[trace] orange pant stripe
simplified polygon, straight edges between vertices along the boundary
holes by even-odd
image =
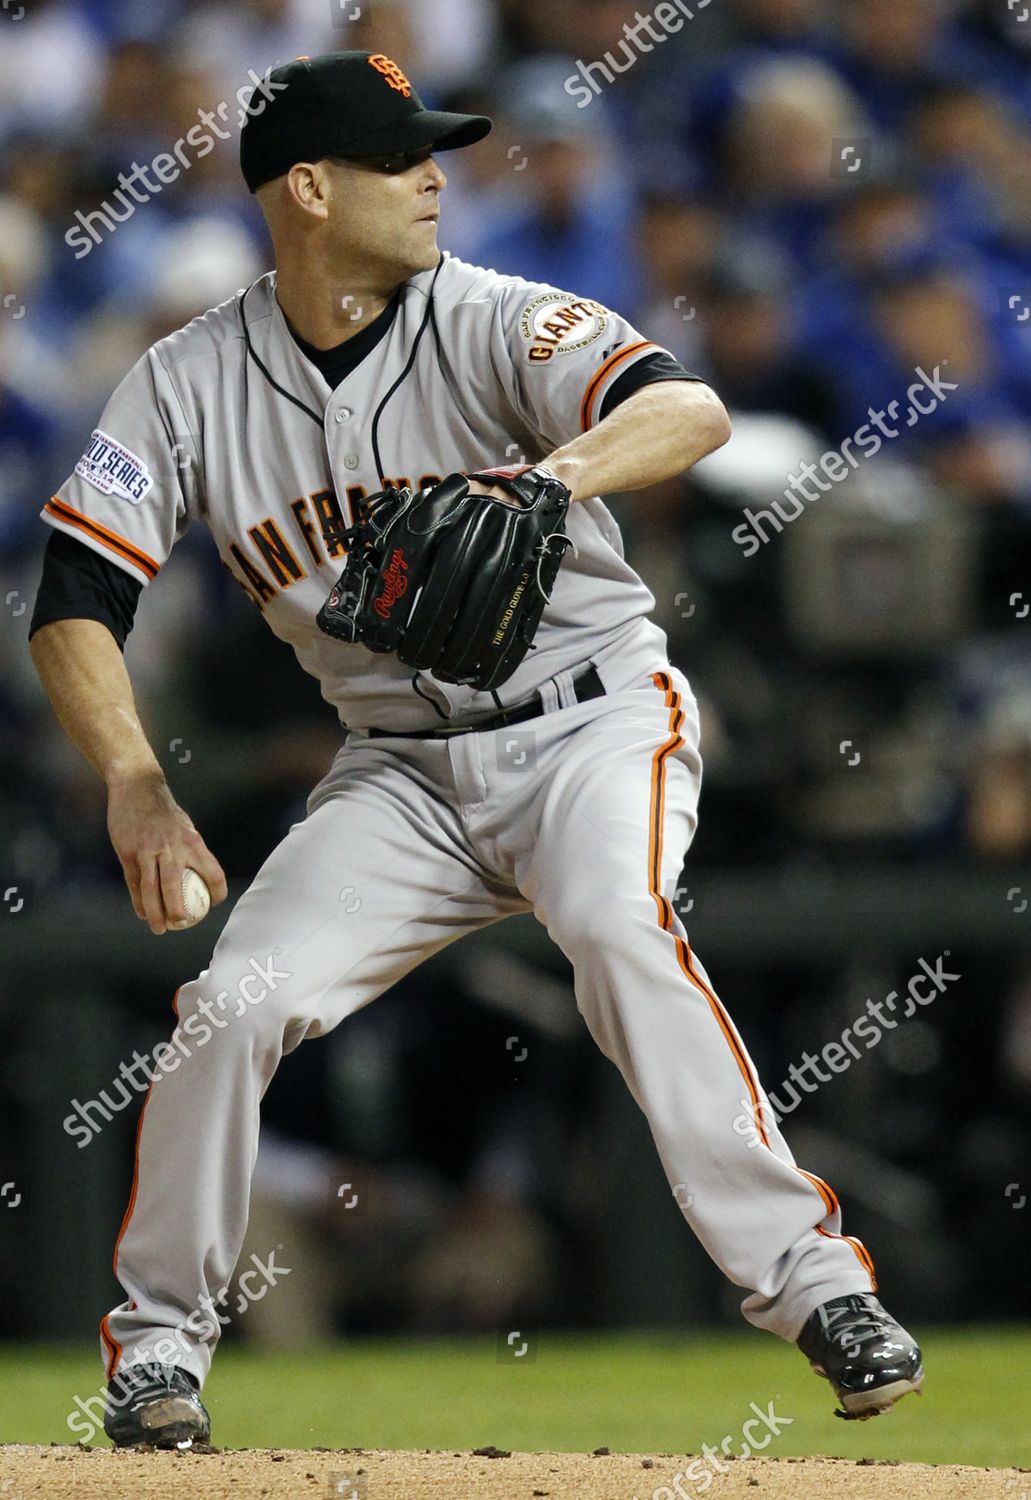
[[[670,711],[670,736],[657,750],[653,759],[651,786],[649,860],[649,888],[657,905],[660,923],[664,930],[671,931],[673,915],[671,905],[661,892],[662,831],[665,805],[665,764],[668,757],[682,742],[679,732],[683,717],[680,699],[667,673],[655,673],[652,680],[664,693],[666,706]],[[729,1017],[715,993],[696,969],[689,942],[677,936],[675,940],[678,962],[686,977],[706,998],[734,1055],[749,1091],[755,1121],[762,1143],[769,1149],[769,1140],[763,1117],[758,1081],[744,1054]],[[862,1242],[850,1236],[837,1235],[817,1225],[815,1231],[828,1238],[838,1238],[849,1244],[871,1279],[873,1291],[878,1287],[872,1259]],[[832,1188],[818,1177],[796,1166],[796,1170],[811,1183],[819,1195],[828,1215],[834,1213],[840,1205]]]
[[[670,903],[661,890],[662,831],[665,805],[665,766],[669,755],[683,743],[679,731],[684,716],[680,697],[667,673],[655,673],[652,680],[664,693],[666,706],[670,712],[670,736],[657,750],[653,758],[651,785],[649,856],[648,860],[650,892],[655,900],[662,929],[673,933],[673,912]],[[685,940],[674,934],[676,954],[682,971],[690,982],[706,999],[736,1060],[750,1096],[757,1128],[764,1144],[768,1145],[768,1137],[763,1119],[758,1084],[726,1011],[712,990],[696,971],[689,945]]]

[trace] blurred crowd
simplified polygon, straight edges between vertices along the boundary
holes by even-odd
[[[1031,38],[1031,8],[1008,0],[713,0],[636,9],[636,18],[677,12],[682,22],[642,28],[624,0],[76,0],[4,0],[0,15],[0,642],[0,811],[6,836],[5,868],[40,890],[119,878],[94,780],[55,733],[23,649],[45,535],[37,512],[74,466],[109,392],[146,346],[269,269],[271,247],[236,165],[235,101],[271,66],[299,55],[355,47],[386,52],[402,64],[428,104],[488,112],[497,129],[479,148],[446,155],[441,244],[458,256],[608,303],[716,388],[735,418],[733,441],[686,477],[613,502],[633,561],[656,594],[656,615],[701,701],[707,778],[694,859],[704,864],[935,860],[941,869],[1019,867],[1031,849]],[[190,533],[144,599],[126,654],[145,716],[174,785],[233,879],[244,881],[298,815],[340,736],[332,715],[227,579],[207,538]],[[152,162],[225,101],[231,124],[210,150],[79,258],[68,237],[136,165]],[[784,499],[791,476],[842,445],[897,400],[902,416],[873,453],[801,505]],[[1020,973],[998,978],[1012,996],[1009,1086],[1024,1100],[1031,1085],[1031,1008]],[[547,1241],[528,1217],[525,1264],[543,1284]],[[909,411],[907,392],[916,381],[948,384],[927,413]],[[481,1150],[463,1166],[475,1236]],[[417,1281],[439,1307],[437,1262]],[[311,1190],[321,1204],[333,1171],[322,1161]]]

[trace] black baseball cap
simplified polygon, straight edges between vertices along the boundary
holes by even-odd
[[[381,53],[346,51],[297,60],[270,70],[252,96],[241,133],[240,158],[242,171],[250,191],[286,173],[295,163],[331,157],[377,156],[420,148],[450,149],[475,143],[490,133],[492,122],[488,117],[427,109],[399,65]]]

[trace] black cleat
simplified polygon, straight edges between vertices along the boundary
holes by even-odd
[[[888,1314],[874,1295],[863,1293],[834,1298],[821,1305],[810,1315],[797,1342],[816,1372],[829,1380],[844,1409],[834,1413],[841,1418],[863,1420],[889,1410],[901,1397],[910,1392],[920,1393],[923,1377],[921,1350],[904,1329]]]
[[[207,1444],[210,1437],[210,1419],[200,1399],[198,1385],[194,1377],[180,1367],[154,1363],[127,1366],[109,1382],[103,1429],[117,1447],[148,1445],[163,1449],[187,1448],[195,1444]]]

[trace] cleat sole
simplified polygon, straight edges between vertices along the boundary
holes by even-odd
[[[851,1420],[865,1420],[890,1411],[895,1404],[909,1393],[922,1394],[923,1374],[921,1370],[913,1379],[898,1380],[877,1389],[858,1393],[847,1393],[840,1390],[835,1391],[845,1410],[837,1414]]]

